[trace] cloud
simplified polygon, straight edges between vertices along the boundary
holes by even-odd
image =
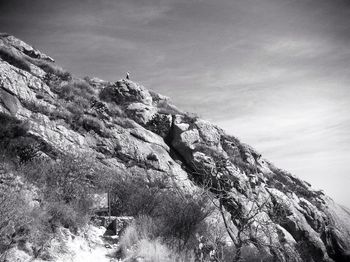
[[[133,79],[141,82],[149,88],[171,97],[176,105],[188,111],[195,111],[205,118],[213,121],[258,149],[270,160],[321,187],[325,187],[337,200],[350,206],[350,195],[343,185],[349,180],[346,176],[350,171],[347,163],[350,158],[349,140],[350,92],[350,5],[348,0],[258,0],[147,0],[56,1],[36,0],[28,1],[13,0],[0,2],[0,30],[14,34],[56,58],[57,62],[80,76],[95,75],[108,80],[117,80],[127,71],[131,71]]]
[[[275,55],[295,58],[296,57],[310,58],[317,57],[321,55],[326,55],[334,51],[334,44],[330,43],[323,39],[316,39],[308,38],[301,36],[290,36],[286,37],[280,37],[271,39],[266,43],[264,44],[263,49],[267,54],[271,55]]]
[[[148,2],[142,1],[128,1],[126,2],[121,2],[117,4],[117,8],[120,8],[120,12],[125,18],[129,19],[134,22],[145,24],[148,24],[156,20],[163,18],[166,14],[171,8],[169,1],[146,1]]]

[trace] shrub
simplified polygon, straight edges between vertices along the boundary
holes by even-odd
[[[36,156],[39,151],[41,147],[40,145],[34,138],[27,135],[28,129],[28,124],[6,114],[0,113],[0,121],[2,124],[0,127],[0,145],[6,153],[10,158],[14,158],[18,157],[22,161],[26,161],[30,160]]]
[[[300,196],[317,205],[317,201],[314,200],[316,199],[321,195],[319,191],[314,191],[310,189],[308,184],[290,174],[290,173],[284,170],[280,169],[276,167],[272,164],[268,163],[270,169],[273,173],[273,176],[270,177],[269,182],[270,185],[281,190],[286,193],[291,192],[295,193],[296,195]]]
[[[40,113],[48,116],[52,113],[51,109],[46,106],[42,104],[37,103],[34,101],[25,101],[21,103],[23,104],[23,106],[29,110],[36,113]]]
[[[54,75],[58,77],[62,80],[67,81],[71,79],[71,74],[62,68],[54,64],[54,62],[50,62],[39,58],[37,57],[32,57],[31,54],[24,52],[27,55],[23,57],[28,61],[28,62],[33,64],[40,68],[48,74]]]
[[[114,99],[116,95],[115,92],[116,94],[115,88],[112,86],[107,86],[100,91],[99,96],[100,99],[107,102],[115,102],[115,99]]]
[[[72,100],[75,101],[68,104],[72,106],[69,108],[72,113],[74,113],[74,110],[81,111],[82,112],[91,108],[91,102],[90,100],[85,98],[86,97],[74,95],[74,99]],[[75,108],[76,109],[73,109],[73,104]]]
[[[108,110],[107,111],[108,115],[114,118],[115,117],[124,117],[126,116],[125,112],[121,109],[122,108],[115,103],[113,102],[108,104],[107,105]]]
[[[24,102],[23,105],[29,110],[33,112],[43,114],[49,117],[50,120],[55,120],[62,119],[66,121],[69,125],[73,120],[73,116],[76,115],[80,115],[84,113],[80,109],[75,106],[71,106],[69,102],[65,107],[61,105],[56,105],[56,108],[52,108],[33,102]]]
[[[90,84],[83,80],[73,80],[65,85],[59,90],[58,91],[60,98],[66,99],[67,100],[74,101],[76,97],[83,97],[87,99],[91,99],[93,95],[94,97],[95,92],[92,86],[88,85]]]
[[[61,78],[62,80],[67,81],[71,79],[71,76],[69,72],[58,66],[50,62],[49,62],[42,60],[35,60],[34,64],[36,65],[49,74],[53,74]]]
[[[195,240],[195,235],[200,226],[213,210],[209,206],[206,197],[198,198],[195,196],[188,195],[181,197],[170,194],[164,201],[164,206],[163,206],[160,214],[162,223],[162,237],[170,240],[170,244],[180,250],[192,247]]]
[[[74,80],[62,86],[58,84],[54,85],[54,83],[52,86],[53,90],[58,94],[59,98],[63,99],[70,102],[74,103],[74,106],[79,108],[81,110],[87,109],[91,108],[91,103],[95,100],[94,96],[95,94],[94,90],[86,81],[82,80]]]
[[[50,244],[50,242],[54,237],[53,225],[49,222],[50,218],[46,210],[41,207],[35,207],[29,214],[30,220],[26,226],[27,230],[27,233],[25,237],[25,241],[30,242],[33,253],[34,258],[41,256],[46,247]]]
[[[60,89],[60,85],[62,84],[62,81],[65,81],[58,76],[54,75],[55,74],[46,73],[43,80],[50,88],[53,91],[57,93]],[[72,79],[68,79],[67,81],[71,80]]]
[[[22,191],[21,187],[4,187],[2,183],[0,193],[0,254],[17,243],[29,241],[31,244],[32,252],[35,257],[41,256],[46,247],[54,237],[56,228],[60,226],[66,227],[73,232],[87,223],[91,214],[91,210],[92,204],[90,196],[99,190],[104,190],[115,183],[111,176],[111,172],[95,164],[95,160],[87,156],[78,157],[66,156],[59,161],[54,161],[46,159],[36,159],[21,165],[17,168],[11,165],[6,170],[5,172],[14,173],[21,176],[20,186],[34,184],[38,191],[40,206],[33,207],[28,204],[28,198],[23,197],[27,195]]]
[[[93,131],[101,136],[110,137],[111,135],[106,129],[104,123],[96,117],[90,116],[86,116],[83,114],[87,111],[91,115],[97,116],[94,111],[91,111],[91,109],[97,102],[94,89],[87,82],[83,80],[76,80],[67,84],[62,87],[55,87],[55,92],[58,93],[59,97],[65,100],[67,104],[64,110],[68,110],[72,115],[72,116],[63,115],[62,118],[70,125],[73,130],[80,132],[89,131],[93,130]]]
[[[36,157],[39,152],[41,148],[41,146],[34,138],[30,137],[21,137],[16,139],[12,139],[7,146],[7,149],[10,155],[17,156],[19,157],[21,162],[25,162],[31,160],[35,157]]]
[[[159,201],[159,197],[157,193],[158,189],[146,188],[145,187],[141,188],[137,188],[137,186],[128,186],[124,188],[119,183],[118,189],[122,188],[122,190],[119,190],[117,194],[117,203],[113,204],[113,208],[112,212],[115,214],[121,214],[119,215],[125,214],[135,216],[143,214],[149,214],[153,212]],[[134,192],[128,191],[130,190],[134,190]]]
[[[165,187],[165,180],[156,178],[153,183],[147,183],[144,179],[141,174],[137,174],[134,176],[127,176],[119,181],[119,182],[114,189],[113,193],[114,193],[116,197],[116,201],[113,205],[112,213],[115,215],[128,215],[133,216],[148,215],[152,216],[156,212],[156,208],[160,206],[162,194],[161,190]]]
[[[19,171],[27,180],[41,188],[46,199],[60,202],[62,201],[66,203],[74,203],[82,208],[88,207],[90,199],[89,195],[97,190],[102,189],[103,181],[108,181],[108,185],[113,183],[115,174],[110,170],[97,164],[95,159],[87,155],[81,156],[74,156],[69,155],[65,156],[61,156],[61,159],[56,161],[41,159],[35,160],[22,165]]]
[[[55,120],[62,119],[69,124],[73,119],[74,114],[73,114],[67,109],[63,107],[58,107],[53,110],[46,110],[46,112],[40,112],[48,116],[50,120]]]
[[[20,248],[29,248],[25,246],[25,242],[30,241],[34,256],[38,256],[43,247],[49,240],[52,230],[48,222],[48,217],[41,207],[32,205],[33,203],[28,196],[32,196],[28,190],[28,186],[23,179],[19,179],[14,168],[5,170],[8,172],[1,176],[0,205],[0,254],[5,254],[6,255],[7,250],[16,245]]]
[[[6,252],[12,247],[16,245],[25,247],[25,242],[30,242],[32,251],[35,258],[39,256],[45,247],[53,237],[53,233],[48,214],[41,207],[32,208],[25,199],[24,194],[21,189],[16,190],[10,187],[6,187],[0,193],[0,253],[6,255]]]
[[[31,71],[30,66],[30,64],[21,56],[17,54],[12,50],[9,48],[5,48],[7,47],[0,46],[0,56],[3,60],[16,67],[29,72]]]
[[[95,117],[90,116],[86,116],[84,115],[79,113],[79,111],[76,111],[76,114],[71,114],[73,115],[69,118],[65,118],[66,122],[70,125],[73,130],[83,133],[86,132],[93,131],[97,134],[103,137],[110,137],[113,135],[106,128],[103,122],[99,119]]]
[[[169,119],[168,115],[162,114],[155,114],[147,123],[147,129],[159,135],[164,138],[165,138],[168,136],[172,123],[171,124],[171,119]]]
[[[75,93],[74,86],[70,85],[66,84],[68,85],[65,85],[60,89],[59,93],[59,97],[66,100],[70,101],[74,101],[75,95]]]
[[[250,164],[241,159],[241,158],[238,157],[236,158],[231,159],[232,163],[241,170],[241,171],[246,173],[247,174],[252,174],[256,173],[257,170],[255,166],[253,166]]]
[[[96,99],[95,94],[95,90],[86,81],[82,80],[74,80],[61,87],[57,86],[53,87],[55,92],[58,94],[59,98],[66,100],[61,102],[58,107],[59,113],[53,112],[50,113],[50,119],[60,118],[64,119],[69,126],[74,130],[80,132],[90,131],[92,130],[100,136],[109,137],[112,135],[106,128],[104,124],[101,120],[96,117],[92,117],[98,115],[91,109],[97,104],[101,105]],[[83,114],[89,114],[89,116]]]
[[[0,253],[2,253],[11,247],[17,241],[21,234],[20,234],[24,227],[27,222],[26,212],[27,210],[26,204],[22,197],[21,191],[13,187],[7,186],[2,186],[0,193]]]
[[[88,193],[91,192],[92,186],[92,182],[88,177],[96,175],[91,164],[82,162],[86,160],[79,158],[75,158],[70,156],[66,156],[60,160],[54,163],[49,165],[47,172],[44,176],[46,180],[45,182],[48,190],[46,193],[47,197],[54,197],[54,199],[68,203],[75,201],[83,200],[88,197]],[[55,174],[54,176],[51,174]]]
[[[246,153],[255,155],[255,153],[251,151],[236,138],[232,136],[224,135],[226,136],[222,136],[221,141],[222,146],[223,144],[223,148],[228,155],[231,162],[238,168],[243,172],[247,173],[248,174],[253,174],[257,172],[257,167],[248,162],[247,159]]]
[[[74,232],[77,232],[77,230],[88,222],[89,218],[89,213],[74,202],[67,203],[60,201],[55,202],[49,202],[46,208],[49,219],[51,226],[62,226],[69,229]]]
[[[77,116],[85,114],[84,113],[84,107],[80,107],[78,106],[73,102],[67,102],[67,104],[65,108],[67,110],[72,114]],[[81,103],[80,104],[81,106]]]
[[[117,215],[129,215],[138,217],[145,215],[150,217],[157,222],[157,231],[152,232],[153,237],[160,237],[167,240],[167,244],[179,250],[190,249],[193,245],[196,233],[200,228],[206,218],[211,214],[212,210],[209,206],[207,197],[180,194],[176,191],[165,190],[167,186],[165,179],[156,179],[152,182],[146,182],[136,176],[136,177],[123,180],[114,188],[117,201],[113,206],[112,214]]]
[[[97,119],[98,118],[88,117],[89,116],[82,118],[82,126],[86,131],[90,131],[92,130],[96,133],[102,135],[103,133],[104,125],[101,120]]]
[[[18,137],[23,136],[27,133],[28,129],[28,127],[27,123],[21,121],[12,116],[8,115],[4,113],[0,113],[0,123],[1,121],[0,130],[0,140],[7,139],[17,138]]]

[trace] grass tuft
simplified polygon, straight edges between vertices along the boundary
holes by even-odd
[[[30,63],[23,57],[17,54],[12,50],[3,46],[0,46],[0,56],[3,60],[16,67],[26,71],[29,72],[31,72]]]

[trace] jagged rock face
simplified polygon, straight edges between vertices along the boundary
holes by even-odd
[[[40,148],[46,155],[48,149],[63,153],[68,151],[76,154],[87,153],[95,156],[100,162],[127,173],[140,172],[145,173],[145,179],[163,176],[187,192],[202,186],[209,176],[213,185],[210,189],[213,195],[218,194],[217,185],[224,185],[227,198],[223,203],[226,211],[232,215],[247,212],[252,203],[259,203],[264,207],[256,214],[267,222],[273,233],[269,235],[259,234],[263,238],[269,238],[272,244],[284,252],[277,257],[283,261],[350,261],[350,211],[335,203],[321,192],[313,190],[309,184],[275,167],[252,148],[242,143],[219,128],[204,120],[188,116],[169,103],[168,98],[150,91],[138,84],[128,80],[121,80],[114,83],[94,78],[87,79],[82,85],[79,79],[62,74],[55,74],[54,70],[47,70],[48,66],[39,66],[41,60],[51,64],[53,59],[12,36],[0,35],[0,46],[11,50],[29,64],[26,70],[17,66],[6,56],[0,56],[0,112],[12,115],[29,123],[31,135],[47,146]],[[81,95],[85,100],[70,97],[69,84],[84,91]],[[275,207],[283,204],[284,210],[277,221],[274,216]],[[81,109],[72,108],[73,99],[76,105],[81,105]],[[94,90],[89,90],[85,85],[92,86]]]

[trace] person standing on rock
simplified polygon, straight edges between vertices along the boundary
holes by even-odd
[[[130,73],[128,71],[126,74],[126,79],[129,80],[130,80]]]

